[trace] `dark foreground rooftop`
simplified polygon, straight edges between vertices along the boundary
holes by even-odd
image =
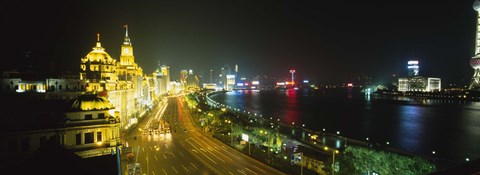
[[[4,172],[10,172],[13,174],[25,175],[30,174],[36,174],[63,175],[67,174],[72,175],[83,175],[106,174],[118,174],[116,158],[116,155],[109,155],[90,158],[82,158],[61,146],[52,144],[41,148],[23,161],[14,166],[7,167],[3,167],[1,171]]]

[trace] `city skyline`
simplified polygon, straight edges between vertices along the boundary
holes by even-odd
[[[193,69],[207,76],[210,69],[218,69],[226,64],[231,66],[238,64],[241,72],[246,72],[250,75],[266,75],[278,77],[288,76],[288,70],[293,67],[302,75],[309,79],[321,80],[344,79],[353,74],[365,73],[379,79],[387,78],[394,74],[407,75],[406,62],[413,59],[420,61],[420,75],[440,77],[447,83],[469,83],[474,70],[469,66],[469,60],[474,55],[475,13],[470,2],[417,2],[411,1],[375,3],[371,2],[265,2],[231,2],[211,1],[207,3],[190,2],[97,2],[83,2],[46,2],[46,8],[37,8],[38,2],[9,2],[2,13],[2,26],[9,26],[1,29],[6,33],[5,57],[13,63],[5,64],[2,68],[18,63],[23,53],[30,51],[32,60],[42,60],[37,66],[44,66],[54,61],[58,70],[77,72],[80,58],[84,57],[95,43],[97,33],[101,34],[101,41],[107,52],[118,61],[124,33],[123,25],[128,24],[136,59],[146,73],[153,72],[158,62],[172,67],[172,72],[179,72],[183,69]],[[43,11],[52,11],[52,16]]]

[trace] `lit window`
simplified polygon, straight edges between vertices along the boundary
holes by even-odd
[[[97,132],[97,142],[101,142],[102,140],[102,132]]]

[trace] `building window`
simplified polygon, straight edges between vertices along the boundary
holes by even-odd
[[[105,119],[105,114],[103,113],[99,113],[98,115],[98,119]]]
[[[101,142],[102,140],[102,132],[97,132],[97,142]]]
[[[21,141],[21,152],[28,152],[30,150],[30,146],[29,139],[27,138],[22,138]]]
[[[88,132],[90,133],[85,133],[85,144],[94,143],[94,136],[93,132]]]
[[[82,144],[81,141],[82,141],[81,137],[81,133],[77,133],[79,134],[76,134],[76,145],[81,145]]]
[[[91,120],[92,118],[92,114],[86,114],[85,116],[85,120]]]
[[[58,90],[62,90],[62,85],[58,85]]]

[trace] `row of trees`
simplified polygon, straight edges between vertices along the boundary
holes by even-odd
[[[422,175],[432,173],[435,169],[435,165],[428,161],[420,157],[416,156],[407,156],[381,150],[378,150],[370,148],[366,148],[354,146],[348,146],[339,157],[339,162],[341,166],[339,174],[374,174],[374,173],[382,175]]]

